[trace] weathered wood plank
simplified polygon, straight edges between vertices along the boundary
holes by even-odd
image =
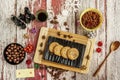
[[[4,48],[9,44],[16,41],[16,27],[12,21],[11,22],[10,18],[13,12],[14,15],[16,13],[15,9],[16,11],[16,4],[15,0],[6,1],[4,0],[0,0],[1,4],[0,2],[0,46],[1,46],[0,50],[1,48],[0,53],[0,80],[15,80],[15,72],[14,72],[16,68],[17,67],[9,64],[4,60],[3,53]]]
[[[99,72],[99,76],[95,77],[96,78],[92,77],[92,76],[94,72],[97,68],[99,64],[100,64],[103,59],[105,55],[105,46],[102,47],[102,53],[101,54],[97,54],[95,51],[95,50],[97,47],[97,43],[98,41],[102,41],[104,45],[105,41],[105,26],[104,28],[105,24],[105,18],[102,26],[97,32],[96,43],[95,44],[94,53],[92,57],[90,69],[89,73],[86,75],[82,74],[84,75],[79,74],[75,74],[77,75],[77,78],[75,79],[80,80],[78,79],[83,80],[106,80],[105,76],[106,78],[105,73],[105,66],[103,66],[103,68],[101,72],[100,74]],[[104,4],[105,4],[104,0],[94,0],[92,1],[84,1],[80,2],[83,4],[82,7],[81,12],[83,9],[90,8],[96,8],[102,12],[104,18],[105,13],[104,8]],[[79,30],[78,33],[80,33]]]
[[[24,47],[25,47],[25,43],[27,42],[26,38],[25,40],[23,36],[26,32],[27,34],[27,28],[25,29],[20,29],[18,26],[17,28],[17,43],[19,43]],[[19,16],[21,12],[23,15],[24,13],[24,7],[28,7],[28,0],[25,0],[21,1],[17,0],[17,10],[15,11],[17,11],[16,15]],[[26,64],[26,60],[28,56],[26,54],[26,58],[25,59],[21,64],[17,65],[17,68],[15,69],[26,69],[27,68]],[[24,79],[19,78],[15,80],[26,80],[23,78]],[[29,25],[28,23],[27,27],[31,27],[30,23]],[[14,78],[15,78],[15,77],[14,76]]]
[[[60,30],[67,31],[75,33],[75,16],[73,10],[72,12],[72,8],[70,4],[71,4],[75,1],[71,0],[48,0],[47,3],[47,9],[49,16],[47,23],[47,27],[52,28],[54,28]],[[74,72],[61,70],[63,71],[60,75],[59,72],[62,71],[58,69],[56,72],[59,74],[55,75],[58,76],[58,80],[60,79],[61,80],[65,79],[68,80],[73,80],[75,79],[75,75]],[[50,76],[52,75],[48,73],[48,79],[52,80],[56,80],[55,77],[55,76]],[[59,23],[57,24],[52,24],[51,21],[54,20],[55,15],[57,18],[55,20]],[[63,14],[63,11],[67,11],[69,13],[67,14],[68,13]],[[68,25],[64,25],[65,21],[67,24]],[[66,30],[66,28],[69,28],[69,30]],[[53,68],[53,72],[55,72],[54,70]],[[47,70],[50,71],[50,69]]]
[[[107,52],[108,52],[111,41],[112,42],[116,40],[120,41],[120,36],[119,31],[120,33],[120,29],[119,25],[120,27],[120,21],[119,23],[120,19],[119,17],[120,17],[119,13],[120,15],[120,1],[118,0],[107,0]],[[119,80],[120,78],[120,74],[119,76],[120,71],[119,67],[120,69],[120,60],[119,62],[120,54],[120,47],[119,50],[115,51],[115,53],[111,54],[107,61],[107,80]]]

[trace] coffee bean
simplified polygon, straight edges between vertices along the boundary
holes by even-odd
[[[67,26],[67,22],[64,22],[64,26]]]
[[[69,31],[69,28],[67,28],[65,29]]]

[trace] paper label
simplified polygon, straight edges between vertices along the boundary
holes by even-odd
[[[16,78],[23,78],[30,77],[34,77],[34,69],[19,69],[17,70],[16,71]]]

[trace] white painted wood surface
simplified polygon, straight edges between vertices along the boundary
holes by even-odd
[[[60,0],[63,2],[61,7],[59,8],[61,9],[59,14],[55,15],[58,17],[59,24],[57,25],[58,29],[65,30],[65,26],[62,24],[65,22],[67,22],[70,30],[69,31],[74,33],[83,34],[84,34],[85,31],[78,25],[75,29],[75,12],[76,10],[77,19],[79,19],[79,16],[81,12],[85,9],[90,7],[95,8],[96,8],[102,12],[104,19],[103,25],[102,26],[97,32],[96,42],[94,50],[97,48],[97,43],[100,39],[103,43],[102,49],[102,53],[98,54],[94,51],[94,52],[91,63],[90,70],[88,74],[82,74],[69,71],[68,72],[64,72],[60,77],[61,80],[63,80],[62,76],[63,77],[66,77],[66,80],[120,80],[120,59],[120,48],[114,53],[116,54],[111,54],[104,66],[102,68],[98,75],[99,76],[93,77],[92,76],[94,72],[97,68],[98,66],[104,58],[107,53],[108,53],[109,47],[111,42],[116,40],[120,41],[120,21],[119,23],[120,19],[120,2],[119,0]],[[25,60],[22,64],[21,64],[17,66],[13,66],[7,63],[6,62],[3,57],[3,51],[6,45],[7,45],[12,42],[17,42],[23,45],[24,46],[27,41],[27,40],[22,37],[24,33],[27,33],[27,28],[26,30],[22,30],[15,26],[13,22],[10,20],[10,16],[13,14],[18,16],[20,14],[18,13],[23,13],[25,5],[31,7],[31,11],[34,12],[34,4],[37,4],[34,2],[39,2],[39,6],[41,6],[43,0],[5,0],[0,0],[0,80],[16,80],[15,73],[16,69],[26,68]],[[47,23],[47,27],[54,27],[54,25],[49,22],[53,19],[53,18],[55,14],[52,4],[52,0],[44,0],[45,1],[46,1],[47,12],[49,13],[49,17]],[[69,12],[68,16],[65,16],[61,14],[63,10],[67,10]],[[73,7],[76,5],[71,5],[76,1],[77,1],[78,5],[78,8]],[[50,74],[48,72],[48,80],[53,80]],[[28,26],[30,28],[32,27],[30,23]],[[71,78],[71,77],[75,75],[75,78]],[[26,80],[24,79],[16,79],[19,80]],[[59,5],[55,7],[58,7],[58,9],[60,5]]]

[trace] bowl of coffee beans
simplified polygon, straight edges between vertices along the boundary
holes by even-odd
[[[8,45],[7,45],[5,49],[4,50],[4,59],[9,63],[13,65],[16,65],[22,62],[25,58],[26,54],[24,50],[24,47],[21,47],[23,46],[17,43],[12,43]]]
[[[80,23],[83,28],[88,31],[93,31],[99,28],[100,28],[101,24],[102,25],[103,20],[102,13],[98,10],[93,8],[89,8],[85,10],[81,13],[80,18]]]

